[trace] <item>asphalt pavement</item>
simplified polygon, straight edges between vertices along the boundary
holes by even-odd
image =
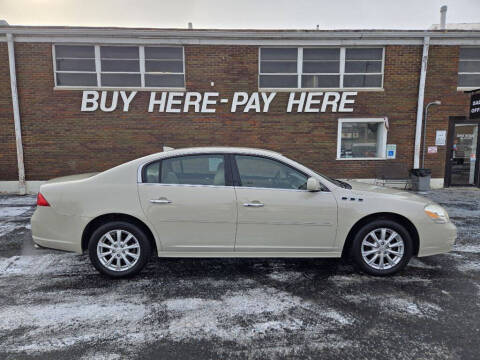
[[[349,263],[334,259],[153,259],[139,276],[125,280],[112,280],[97,273],[86,256],[33,247],[29,222],[34,209],[35,197],[0,195],[0,359],[273,359],[277,358],[332,359],[479,359],[480,350],[480,190],[459,188],[432,191],[424,195],[445,206],[459,231],[457,244],[451,253],[412,260],[404,271],[394,277],[378,278],[358,273]]]

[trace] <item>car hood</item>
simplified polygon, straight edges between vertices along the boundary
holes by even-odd
[[[431,203],[431,200],[416,194],[415,193],[393,188],[364,183],[356,181],[347,181],[352,187],[351,191],[355,192],[357,194],[367,195],[368,194],[389,197],[393,197],[398,199],[411,200],[424,203]]]
[[[86,173],[73,175],[60,177],[54,178],[47,181],[46,184],[58,183],[63,182],[67,182],[72,181],[85,179],[93,176],[99,173],[97,172],[93,172],[89,173]]]

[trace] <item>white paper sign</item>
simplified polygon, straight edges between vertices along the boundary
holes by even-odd
[[[446,130],[437,130],[436,132],[436,136],[435,145],[440,146],[445,146],[446,144]]]
[[[396,144],[387,144],[386,149],[386,158],[389,159],[395,159],[396,157]]]
[[[439,151],[438,150],[437,146],[429,146],[428,149],[428,154],[435,154]]]

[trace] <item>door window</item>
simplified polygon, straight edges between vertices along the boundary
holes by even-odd
[[[151,183],[176,184],[205,185],[210,185],[225,186],[225,176],[224,155],[190,155],[185,156],[169,158],[147,165],[145,171],[145,182]]]
[[[478,124],[455,124],[455,129],[453,142],[451,152],[450,167],[451,165],[451,185],[475,185],[475,177],[476,159],[478,136]]]
[[[302,173],[278,161],[266,158],[254,156],[236,155],[235,158],[239,173],[241,184],[241,186],[246,187],[272,188],[285,189],[306,189],[306,185],[308,177]]]

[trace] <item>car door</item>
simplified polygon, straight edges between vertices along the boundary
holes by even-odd
[[[328,191],[311,192],[306,190],[307,175],[289,165],[271,158],[249,155],[234,155],[232,160],[236,185],[235,189],[237,197],[238,220],[235,251],[242,252],[254,251],[259,252],[324,252],[333,251],[337,222],[337,203],[332,193]]]
[[[162,251],[179,252],[232,252],[234,248],[237,210],[236,206],[234,189],[231,185],[230,171],[225,171],[229,166],[225,166],[225,156],[221,154],[201,154],[180,156],[168,158],[145,165],[142,171],[142,183],[138,184],[139,196],[144,213],[157,232],[162,246]]]

